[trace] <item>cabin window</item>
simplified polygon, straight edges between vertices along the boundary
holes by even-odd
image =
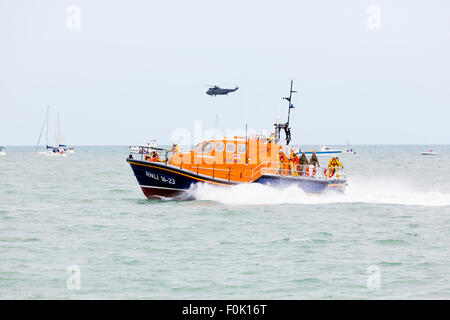
[[[211,151],[213,146],[212,142],[207,142],[205,143],[201,146],[199,151],[197,152],[202,153],[207,153]]]
[[[241,154],[245,154],[246,152],[246,145],[244,144],[239,144],[237,147],[237,152]]]
[[[224,148],[224,143],[220,142],[216,143],[215,144],[215,150],[218,152],[223,152]]]
[[[236,149],[236,145],[233,143],[227,143],[226,150],[226,152],[230,153],[234,153]]]

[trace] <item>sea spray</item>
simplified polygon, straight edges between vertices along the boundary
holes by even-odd
[[[371,177],[367,178],[361,177],[349,178],[349,186],[344,194],[333,192],[312,196],[307,194],[300,188],[295,185],[285,186],[274,186],[258,184],[242,184],[229,187],[219,187],[206,184],[198,184],[191,188],[190,193],[191,197],[197,200],[207,200],[232,205],[266,205],[289,204],[302,204],[309,205],[339,203],[358,203],[381,204],[407,205],[424,206],[450,206],[450,194],[447,194],[432,190],[424,191],[419,190],[407,182],[387,177]]]

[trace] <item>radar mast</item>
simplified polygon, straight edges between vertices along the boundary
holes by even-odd
[[[281,129],[283,129],[285,133],[286,137],[286,145],[290,145],[289,144],[291,140],[291,134],[289,125],[290,119],[290,113],[292,108],[294,108],[293,104],[292,103],[292,94],[298,92],[293,90],[293,80],[291,80],[289,97],[284,97],[282,98],[288,101],[288,115],[287,122],[283,124],[279,121],[278,121],[274,124],[275,128],[275,141],[278,143],[281,138]]]

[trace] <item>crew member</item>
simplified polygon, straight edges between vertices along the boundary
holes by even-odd
[[[282,152],[280,149],[279,154],[279,173],[282,174],[283,172],[283,159]]]
[[[174,142],[173,146],[169,152],[172,152],[174,154],[178,153],[180,150],[178,144],[175,144]]]
[[[158,153],[155,151],[153,151],[152,154],[152,156],[150,160],[152,162],[158,162],[160,161]]]
[[[280,166],[280,171],[282,175],[288,175],[289,167],[289,159],[284,153],[281,149],[279,152]]]
[[[273,143],[275,139],[275,133],[272,133],[269,138],[266,138],[266,141],[269,143]]]
[[[298,153],[295,153],[294,156],[293,160],[294,164],[294,168],[293,175],[298,176],[299,174],[298,175],[299,167],[299,158]]]
[[[295,161],[295,155],[292,149],[291,151],[289,160],[290,168],[290,172],[292,176],[298,176],[297,169]]]
[[[304,151],[299,159],[299,164],[298,169],[300,177],[301,176],[303,176],[304,172],[306,167],[309,163],[305,153]]]
[[[338,157],[332,157],[329,162],[328,165],[328,176],[330,177],[334,176],[335,173],[337,173],[339,168],[343,168],[343,166],[339,160]]]
[[[310,165],[313,165],[317,167],[321,167],[320,166],[315,150],[314,152],[313,150],[311,158],[309,162]]]

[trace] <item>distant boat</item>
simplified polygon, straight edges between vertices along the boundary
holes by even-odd
[[[342,153],[351,154],[356,154],[355,150],[354,152],[353,150],[350,146],[350,140],[347,139],[347,145],[346,149],[342,150]]]
[[[6,155],[6,151],[4,147],[0,146],[0,156],[5,156]]]
[[[49,124],[49,105],[47,108],[47,114],[42,127],[41,131],[35,151],[37,154],[46,156],[57,157],[67,157],[67,153],[65,152],[64,148],[59,147],[59,142],[57,136],[57,132],[55,128],[55,141],[53,146],[48,144]],[[46,129],[46,149],[45,151],[37,152],[37,151],[39,147],[41,137],[44,130],[45,127]]]
[[[157,147],[157,143],[156,140],[152,140],[146,144],[142,144],[138,146],[130,146],[129,149],[129,153],[132,154],[146,154],[150,153],[153,149],[153,148]]]
[[[314,152],[317,154],[315,155],[325,155],[342,153],[342,150],[336,149],[322,145],[321,145],[318,151],[305,151],[305,154],[309,155],[313,153]],[[304,152],[300,150],[299,150],[300,153]]]
[[[438,153],[434,152],[430,149],[431,150],[420,153],[423,155],[438,155]]]

